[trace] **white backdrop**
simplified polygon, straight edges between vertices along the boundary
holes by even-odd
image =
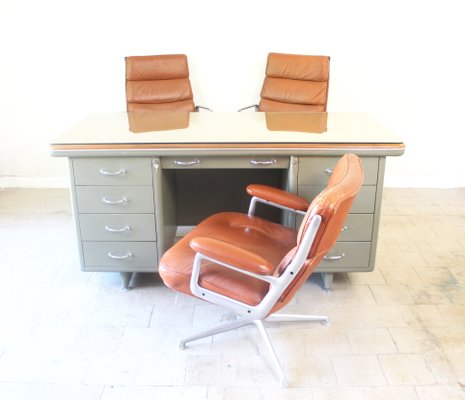
[[[461,0],[391,0],[387,1],[355,0],[220,1],[88,0],[0,0],[0,186],[66,186],[67,162],[49,156],[48,142],[89,113],[124,111],[124,56],[131,55],[184,53],[188,56],[195,101],[219,111],[233,111],[242,106],[257,103],[268,51],[331,56],[331,75],[328,111],[368,111],[404,140],[407,146],[405,156],[388,159],[385,186],[432,187],[450,187],[465,186],[462,145],[465,129],[462,121],[465,87],[464,26]]]

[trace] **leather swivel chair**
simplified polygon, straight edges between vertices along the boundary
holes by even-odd
[[[205,107],[195,106],[189,76],[187,57],[182,54],[175,54],[171,55],[135,56],[125,57],[126,73],[126,90],[127,112],[190,112],[197,111],[202,108],[212,111]]]
[[[329,70],[330,58],[326,56],[321,56],[299,55],[275,53],[269,53],[267,61],[266,74],[260,95],[261,99],[259,105],[253,105],[240,109],[239,111],[254,107],[256,111],[273,112],[326,112],[327,108],[328,91],[329,83]]]
[[[329,322],[326,316],[275,314],[293,298],[328,251],[335,244],[354,199],[362,184],[364,175],[360,159],[355,154],[347,154],[338,161],[327,186],[310,204],[304,199],[276,188],[263,185],[249,185],[247,189],[252,198],[248,214],[224,212],[208,217],[167,251],[160,260],[159,273],[167,287],[230,309],[237,314],[237,319],[181,340],[179,348],[185,348],[185,343],[252,324],[257,326],[272,356],[274,367],[283,385],[286,385],[286,379],[264,327],[263,321],[312,321]],[[299,231],[253,216],[256,202],[261,202],[304,215]]]

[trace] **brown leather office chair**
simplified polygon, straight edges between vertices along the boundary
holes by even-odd
[[[324,316],[274,314],[288,303],[302,286],[327,252],[335,244],[354,199],[362,184],[364,175],[360,159],[355,154],[347,154],[338,161],[327,186],[310,204],[304,199],[276,188],[263,185],[250,185],[247,189],[252,198],[248,214],[222,212],[209,217],[162,255],[158,270],[166,285],[173,289],[218,305],[228,307],[238,315],[238,319],[181,340],[180,347],[184,348],[187,342],[252,324],[257,326],[273,358],[274,367],[282,382],[286,385],[286,379],[263,325],[263,321],[314,321],[327,322],[328,318]],[[304,215],[303,221],[298,231],[254,216],[256,202],[261,202]]]
[[[126,90],[127,112],[190,112],[197,111],[201,108],[207,109],[209,108],[194,105],[193,95],[189,78],[189,74],[187,58],[184,54],[175,54],[171,55],[135,56],[125,57],[126,69]]]
[[[269,53],[266,68],[266,74],[260,95],[261,99],[259,104],[242,108],[239,111],[254,107],[256,111],[275,112],[326,112],[327,108],[328,91],[329,83],[329,70],[330,58],[326,56],[296,55],[292,54]]]

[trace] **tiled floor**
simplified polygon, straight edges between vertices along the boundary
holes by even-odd
[[[183,351],[177,349],[178,338],[232,317],[228,311],[175,293],[164,287],[155,274],[138,276],[133,290],[125,292],[120,289],[118,273],[80,273],[67,191],[63,190],[0,190],[0,396],[2,400],[25,399],[145,400],[150,399],[316,399],[465,399],[465,189],[385,189],[378,255],[375,272],[336,275],[332,294],[321,291],[319,276],[312,278],[289,306],[289,310],[328,314],[333,322],[329,327],[317,324],[270,326],[269,331],[287,373],[290,387],[283,389],[276,382],[261,341],[253,327],[196,342]]]

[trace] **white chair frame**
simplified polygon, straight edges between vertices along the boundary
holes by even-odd
[[[268,314],[289,285],[298,275],[305,262],[321,222],[321,217],[315,214],[311,219],[309,226],[305,233],[294,257],[281,276],[261,275],[244,270],[197,252],[194,260],[190,286],[191,292],[198,297],[214,304],[227,307],[237,314],[238,319],[219,325],[183,339],[178,343],[181,349],[186,348],[186,343],[206,337],[236,329],[253,323],[258,329],[272,358],[274,369],[282,385],[287,387],[287,380],[272,344],[263,324],[264,321],[279,322],[318,321],[328,326],[329,320],[327,316],[288,314]],[[258,305],[253,306],[230,298],[202,287],[199,282],[202,260],[207,260],[222,266],[271,284],[269,291]],[[254,197],[251,202],[251,206],[249,210],[249,215],[253,215],[256,201],[276,206],[299,213],[303,211],[291,209]]]

